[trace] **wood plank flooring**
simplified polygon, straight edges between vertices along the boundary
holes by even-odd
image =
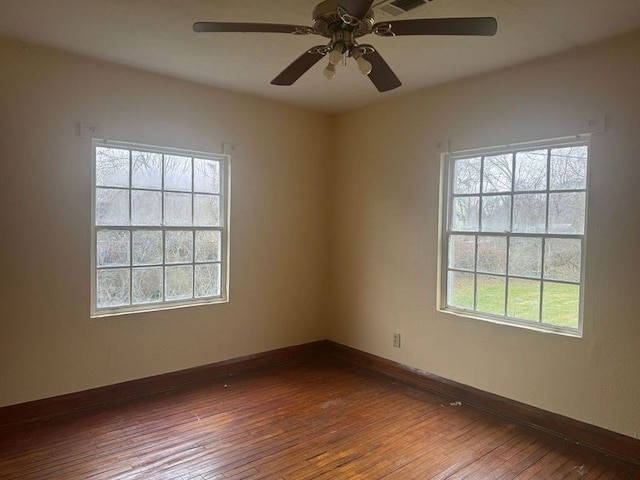
[[[228,377],[178,391],[19,426],[3,427],[0,431],[0,479],[107,479],[246,480],[267,479],[301,480],[310,479],[575,479],[640,479],[640,468],[529,428],[434,395],[336,359],[319,358],[296,364],[280,366]]]

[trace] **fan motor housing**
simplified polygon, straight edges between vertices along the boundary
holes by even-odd
[[[328,38],[333,38],[336,31],[345,30],[352,32],[354,37],[359,37],[372,32],[374,21],[373,10],[370,9],[362,20],[356,25],[345,24],[338,10],[338,0],[325,0],[315,7],[313,13],[313,29],[319,34]]]

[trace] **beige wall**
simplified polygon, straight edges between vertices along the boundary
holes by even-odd
[[[3,308],[0,323],[0,406],[76,391],[329,337],[334,340],[451,379],[640,439],[640,323],[637,311],[640,224],[637,213],[640,207],[640,62],[640,33],[538,62],[426,90],[332,119],[323,115],[6,40],[0,41],[0,159],[2,167],[0,257]],[[576,134],[586,116],[608,114],[609,130],[593,137],[589,204],[584,338],[579,339],[460,318],[435,312],[436,288],[439,166],[436,142],[450,138],[454,150]],[[96,122],[113,139],[217,152],[224,141],[238,144],[238,155],[232,159],[232,241],[231,300],[228,304],[93,320],[89,319],[90,249],[90,142],[75,135],[76,121]],[[391,332],[402,332],[402,349],[391,348]],[[333,129],[342,138],[330,148],[324,140]]]
[[[333,174],[331,298],[333,303],[330,339],[478,388],[632,436],[640,439],[640,326],[638,304],[640,289],[640,74],[640,33],[529,64],[427,90],[341,116],[336,124],[342,136]],[[608,114],[609,131],[593,136],[589,191],[584,326],[584,338],[580,339],[462,318],[436,312],[439,166],[436,142],[450,138],[454,150],[557,137],[580,132],[583,118],[601,114]],[[391,347],[392,332],[402,332],[402,349]]]
[[[0,184],[2,310],[0,316],[0,406],[71,392],[326,338],[322,320],[326,255],[326,152],[323,140],[331,127],[329,117],[269,102],[10,41],[0,39]],[[75,135],[77,121],[92,122],[104,127],[107,138],[219,153],[223,141],[237,143],[238,153],[232,160],[231,281],[230,302],[225,304],[91,320],[90,313],[91,141]]]

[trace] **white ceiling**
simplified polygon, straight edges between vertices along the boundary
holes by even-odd
[[[325,62],[321,61],[291,87],[272,86],[269,81],[310,46],[327,43],[323,37],[279,34],[193,33],[191,26],[194,21],[221,21],[283,23],[310,25],[312,9],[320,0],[0,0],[0,34],[93,57],[227,89],[256,95],[325,112],[342,112],[432,85],[548,55],[640,28],[640,0],[435,0],[395,19],[438,17],[492,16],[498,19],[498,34],[494,37],[407,37],[383,38],[372,35],[364,38],[378,49],[403,82],[403,87],[384,94],[378,93],[369,80],[361,76],[353,63],[339,68],[337,77],[330,82],[321,74]],[[376,21],[394,18],[384,12],[376,11]]]

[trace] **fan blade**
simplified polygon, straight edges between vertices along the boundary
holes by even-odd
[[[402,83],[379,53],[370,45],[360,45],[366,53],[363,53],[363,57],[372,64],[372,69],[368,76],[379,92],[385,92],[400,87]]]
[[[294,83],[305,73],[319,61],[326,53],[320,53],[325,46],[317,46],[308,50],[295,60],[270,82],[274,85],[288,86]]]
[[[468,35],[491,36],[496,34],[497,28],[497,22],[495,18],[491,17],[477,17],[473,18],[439,18],[400,20],[376,23],[373,27],[373,32],[381,36],[410,35]]]
[[[363,19],[373,4],[373,0],[338,0],[338,6],[344,9],[348,14],[361,20]]]
[[[294,25],[282,24],[243,23],[221,22],[197,22],[192,25],[195,32],[229,32],[252,33],[278,33],[301,34],[305,34],[314,33],[310,27]]]

